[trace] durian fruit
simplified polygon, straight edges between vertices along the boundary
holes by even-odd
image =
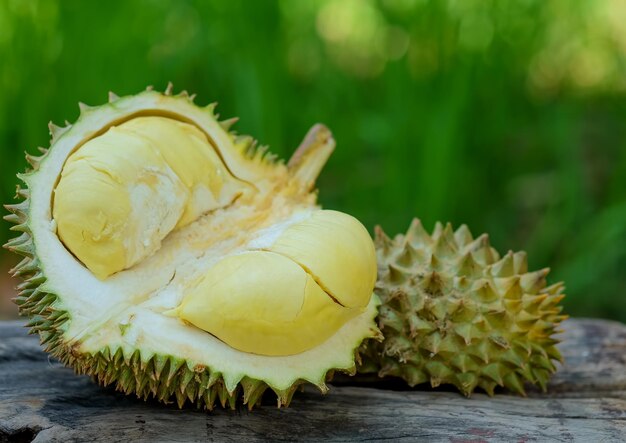
[[[378,302],[373,292],[376,276],[376,258],[373,242],[365,228],[353,216],[317,207],[314,182],[335,145],[329,130],[319,124],[312,129],[287,165],[278,160],[252,139],[228,131],[234,120],[218,121],[213,105],[198,107],[186,92],[173,96],[171,86],[163,94],[150,89],[127,98],[110,94],[109,103],[95,108],[81,104],[77,123],[61,127],[50,124],[51,146],[38,157],[27,155],[33,170],[17,176],[27,185],[16,192],[22,202],[6,206],[12,214],[6,217],[20,235],[5,246],[24,257],[12,272],[23,279],[16,301],[21,314],[30,318],[31,332],[38,333],[47,351],[81,374],[91,375],[100,383],[139,397],[211,409],[216,402],[232,408],[240,401],[252,408],[268,388],[276,393],[278,405],[288,405],[295,390],[304,383],[312,383],[325,393],[327,378],[335,371],[355,372],[355,353],[362,340],[380,335],[375,323]]]
[[[564,296],[562,282],[547,286],[546,279],[548,269],[528,273],[526,253],[510,251],[502,257],[491,247],[486,233],[475,239],[464,224],[454,232],[450,224],[437,223],[431,236],[426,232],[418,219],[414,219],[406,234],[391,239],[377,226],[375,239],[378,258],[378,280],[375,290],[382,303],[377,321],[384,336],[383,342],[368,340],[360,349],[362,360],[358,372],[403,378],[411,387],[428,381],[434,387],[444,384],[454,385],[467,397],[478,387],[490,395],[500,386],[525,396],[525,383],[536,384],[545,392],[548,378],[556,370],[554,362],[562,359],[555,345],[559,342],[553,337],[560,322],[566,318],[559,303]]]

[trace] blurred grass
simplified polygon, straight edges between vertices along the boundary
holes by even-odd
[[[576,316],[599,316],[626,321],[626,29],[626,3],[619,0],[571,1],[564,0],[456,1],[397,0],[253,1],[111,0],[103,3],[72,0],[0,0],[0,201],[11,202],[16,181],[13,174],[25,168],[22,151],[48,145],[47,121],[73,121],[78,115],[77,101],[99,105],[111,89],[120,95],[135,93],[150,84],[162,89],[170,79],[177,88],[198,92],[199,102],[219,101],[222,116],[241,116],[238,132],[251,134],[286,158],[313,122],[322,121],[332,128],[339,146],[319,181],[321,203],[356,215],[371,229],[378,222],[389,232],[404,230],[415,214],[431,227],[437,219],[468,224],[475,234],[488,231],[497,249],[527,249],[532,268],[551,266],[551,279],[567,281],[566,311]],[[8,224],[2,224],[0,243],[8,239]],[[0,257],[5,269],[16,259]]]

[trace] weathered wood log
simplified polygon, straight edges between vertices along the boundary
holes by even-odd
[[[456,392],[423,388],[402,390],[399,383],[373,381],[369,378],[341,379],[326,397],[312,390],[297,394],[289,409],[276,409],[270,403],[252,412],[243,409],[235,411],[216,410],[211,413],[179,409],[152,402],[147,403],[95,385],[88,377],[75,375],[42,352],[35,337],[27,336],[21,322],[0,322],[0,441],[166,441],[181,442],[204,441],[322,441],[383,440],[467,442],[502,441],[549,441],[626,442],[626,325],[600,320],[569,320],[564,323],[562,350],[566,362],[550,382],[548,394],[531,391],[527,399],[503,393],[492,398],[480,393],[467,399]]]

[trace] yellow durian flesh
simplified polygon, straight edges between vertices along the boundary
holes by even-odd
[[[68,158],[54,194],[53,213],[59,236],[69,250],[101,280],[130,267],[155,252],[169,232],[196,219],[203,213],[227,205],[248,186],[231,176],[205,135],[193,125],[164,117],[152,116],[134,118],[107,130],[104,134],[88,141]]]
[[[361,223],[353,217],[337,211],[316,211],[308,220],[288,227],[272,246],[271,251],[285,255],[299,264],[315,277],[323,288],[333,295],[340,304],[347,307],[364,307],[369,301],[369,294],[374,286],[376,279],[376,254],[368,233]]]
[[[353,217],[334,211],[323,211],[311,206],[310,199],[297,196],[303,187],[307,196],[312,180],[296,185],[288,181],[263,198],[254,184],[235,177],[207,136],[192,124],[161,116],[140,116],[120,123],[82,145],[67,159],[54,192],[53,213],[59,237],[76,258],[100,280],[105,281],[120,272],[130,270],[158,252],[169,236],[198,220],[210,223],[211,211],[229,208],[233,228],[237,226],[239,214],[246,213],[248,229],[251,221],[274,232],[259,250],[253,240],[255,232],[238,233],[242,239],[230,250],[223,250],[210,267],[186,283],[178,307],[164,312],[211,334],[237,350],[249,353],[272,356],[299,354],[320,345],[350,320],[363,313],[370,302],[376,275],[376,262],[373,244],[365,228]],[[324,161],[305,153],[300,160],[314,159],[320,165],[293,167],[294,177],[314,175]],[[268,210],[276,211],[276,205],[268,205],[268,199],[284,199],[285,207],[275,214],[267,214]],[[195,229],[196,245],[220,243],[218,238],[203,239]],[[290,219],[291,204],[303,213],[283,226],[280,218]],[[272,231],[272,222],[281,226]]]
[[[336,332],[346,321],[363,310],[346,308],[334,302],[302,268],[286,257],[268,251],[253,251],[225,258],[209,271],[186,296],[177,312],[181,318],[213,334],[230,345],[242,351],[267,355],[288,355],[297,354],[320,344]]]
[[[340,329],[346,321],[364,312],[371,298],[376,272],[376,259],[373,244],[366,230],[355,218],[337,211],[323,210],[313,212],[310,217],[287,228],[273,244],[261,251],[253,251],[228,257],[220,261],[201,277],[185,295],[179,308],[170,313],[211,333],[239,350],[267,355],[287,355],[296,354],[319,345]]]

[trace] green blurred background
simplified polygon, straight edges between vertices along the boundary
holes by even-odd
[[[241,116],[237,131],[253,135],[283,157],[288,157],[312,123],[323,121],[333,130],[339,146],[319,180],[321,204],[354,214],[371,229],[378,222],[391,234],[406,229],[412,216],[419,216],[428,228],[438,219],[468,224],[475,234],[487,231],[499,251],[527,249],[531,268],[552,267],[551,279],[567,281],[566,309],[570,315],[607,317],[626,321],[626,15],[624,0],[485,0],[429,1],[425,0],[215,1],[152,0],[91,2],[74,0],[0,0],[0,202],[12,201],[18,172],[26,167],[22,151],[36,152],[36,146],[48,146],[47,122],[73,121],[78,116],[78,100],[94,105],[104,102],[109,89],[121,95],[135,93],[151,84],[162,90],[170,79],[178,90],[197,92],[200,104],[218,100],[221,116]],[[15,281],[0,276],[0,318],[12,317],[15,311],[9,301]],[[18,258],[0,253],[1,276]],[[8,223],[1,222],[0,243],[9,238]]]

